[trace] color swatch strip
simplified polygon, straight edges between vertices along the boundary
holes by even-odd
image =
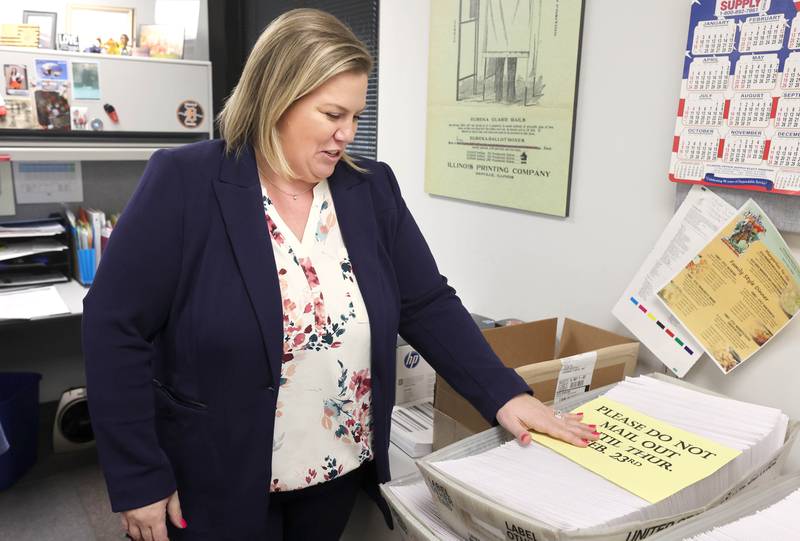
[[[663,323],[651,312],[634,297],[630,297],[630,301],[639,308],[641,312],[647,316],[651,320],[671,338],[690,355],[694,355],[694,351],[686,345],[682,339],[675,335],[675,333]]]

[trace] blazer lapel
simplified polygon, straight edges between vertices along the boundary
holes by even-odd
[[[384,313],[382,306],[380,271],[377,260],[377,238],[375,216],[368,182],[357,177],[345,164],[339,163],[329,181],[330,190],[343,239],[366,307],[370,323],[372,352],[381,352],[382,330],[385,326]]]
[[[274,385],[278,385],[281,369],[283,345],[282,303],[275,261],[264,215],[262,194],[252,149],[248,146],[238,159],[229,155],[224,156],[219,179],[213,184],[230,242],[260,327]]]

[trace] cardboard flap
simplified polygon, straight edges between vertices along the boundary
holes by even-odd
[[[449,416],[457,418],[459,423],[465,427],[472,433],[478,432],[490,427],[490,425],[472,405],[458,393],[441,377],[437,377],[435,388],[434,407]]]
[[[558,357],[561,358],[600,349],[605,347],[636,342],[633,339],[616,334],[606,330],[573,320],[565,318]]]
[[[504,363],[507,367],[516,368],[525,365],[553,359],[555,355],[555,349],[557,329],[557,318],[553,318],[529,323],[482,330],[483,334],[492,349]]]

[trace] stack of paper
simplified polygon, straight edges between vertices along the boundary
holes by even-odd
[[[647,377],[628,379],[612,388],[605,396],[644,414],[732,449],[740,450],[741,454],[707,477],[653,504],[545,447],[535,443],[523,448],[513,441],[484,453],[460,459],[435,462],[434,467],[501,505],[564,531],[613,526],[671,516],[704,506],[738,482],[757,466],[765,463],[783,444],[788,424],[787,416],[775,409],[710,395]]]
[[[0,225],[0,238],[10,238],[29,237],[48,236],[57,235],[62,233],[66,230],[61,224],[50,221],[44,220],[40,222],[34,222],[15,224],[8,223],[4,225]]]
[[[662,362],[677,376],[684,377],[703,354],[701,345],[695,341],[679,321],[662,305],[656,294],[659,288],[679,272],[730,218],[736,214],[736,209],[705,187],[693,186],[638,271],[613,308],[612,313]]]
[[[0,319],[29,319],[70,313],[70,310],[54,286],[15,290],[7,292],[0,291]]]
[[[420,478],[417,482],[401,485],[386,485],[386,487],[408,511],[410,515],[422,522],[437,538],[447,541],[457,541],[463,539],[455,532],[440,518],[434,501],[423,480]]]
[[[796,490],[775,504],[753,515],[747,516],[731,523],[690,538],[686,538],[686,541],[747,541],[759,539],[769,540],[790,539],[800,539],[800,523],[796,520],[800,510],[800,490]]]
[[[35,240],[11,243],[0,243],[0,261],[4,261],[42,253],[68,250],[67,246],[53,239],[35,239]]]
[[[392,414],[391,442],[413,458],[424,456],[432,451],[433,429],[433,404],[431,400],[423,400],[394,406]]]

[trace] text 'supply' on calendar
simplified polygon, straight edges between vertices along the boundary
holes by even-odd
[[[671,181],[789,195],[800,195],[800,13],[795,2],[787,0],[764,0],[754,1],[716,0],[692,3],[691,13],[669,174]]]

